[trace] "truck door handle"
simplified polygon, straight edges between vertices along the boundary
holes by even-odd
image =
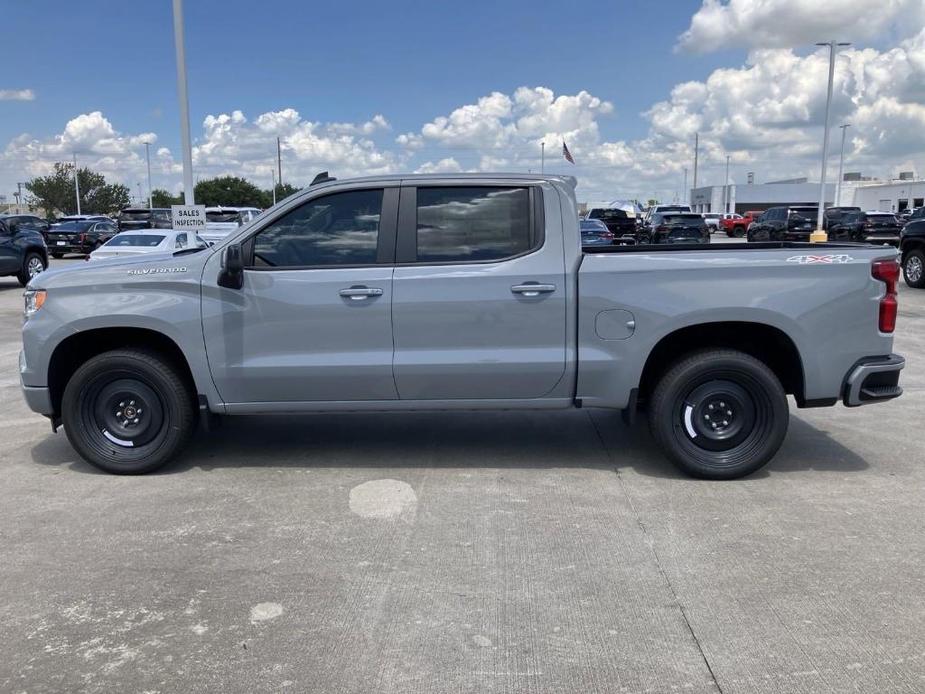
[[[372,297],[381,296],[384,291],[380,288],[373,288],[362,286],[352,286],[352,287],[339,290],[339,295],[352,300],[357,301]]]
[[[556,285],[552,284],[525,283],[523,284],[515,285],[511,287],[511,291],[526,297],[535,297],[542,293],[548,293],[556,291]]]

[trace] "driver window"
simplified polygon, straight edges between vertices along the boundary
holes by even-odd
[[[254,267],[301,267],[375,264],[377,255],[377,245],[383,193],[382,189],[348,191],[315,198],[273,222],[254,237]]]

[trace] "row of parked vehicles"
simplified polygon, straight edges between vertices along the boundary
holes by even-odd
[[[88,260],[146,253],[174,252],[182,249],[208,246],[222,239],[260,214],[261,210],[249,207],[206,207],[206,228],[199,234],[173,230],[170,208],[125,208],[115,217],[87,214],[63,216],[52,222],[33,214],[16,214],[0,215],[0,276],[15,276],[23,286],[35,275],[48,268],[49,258],[60,259],[69,254],[83,256]]]
[[[712,233],[720,233],[732,238],[743,238],[748,242],[808,242],[817,224],[818,207],[794,205],[736,213],[695,213],[686,205],[656,205],[638,215],[629,210],[592,207],[580,221],[583,246],[659,244],[709,244]],[[823,227],[831,242],[843,242],[893,245],[901,249],[904,279],[910,287],[925,288],[925,208],[918,208],[902,215],[881,211],[862,211],[859,207],[837,206],[825,209],[823,217]]]

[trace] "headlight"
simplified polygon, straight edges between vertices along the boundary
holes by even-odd
[[[24,312],[25,318],[29,318],[35,314],[43,305],[46,299],[47,294],[46,290],[28,290],[24,292]]]

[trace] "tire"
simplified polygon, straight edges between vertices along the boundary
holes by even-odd
[[[760,469],[776,454],[786,434],[789,422],[789,410],[785,392],[778,378],[764,363],[742,352],[726,349],[713,349],[694,352],[682,358],[664,373],[653,391],[649,411],[649,421],[652,435],[667,457],[682,470],[695,477],[718,480],[739,478]]]
[[[22,267],[17,275],[17,279],[24,288],[32,278],[47,269],[47,262],[43,256],[36,252],[28,252],[24,258]]]
[[[736,238],[742,238],[745,234],[745,227],[741,225],[734,227],[734,231],[733,236]]]
[[[127,349],[107,352],[92,358],[79,367],[66,385],[62,402],[62,420],[69,442],[84,460],[105,471],[118,474],[142,474],[156,470],[168,462],[181,451],[194,431],[196,418],[193,393],[174,366],[158,354],[142,350]]]
[[[925,253],[921,250],[916,249],[908,252],[903,258],[902,265],[904,280],[907,285],[912,288],[925,288]]]

